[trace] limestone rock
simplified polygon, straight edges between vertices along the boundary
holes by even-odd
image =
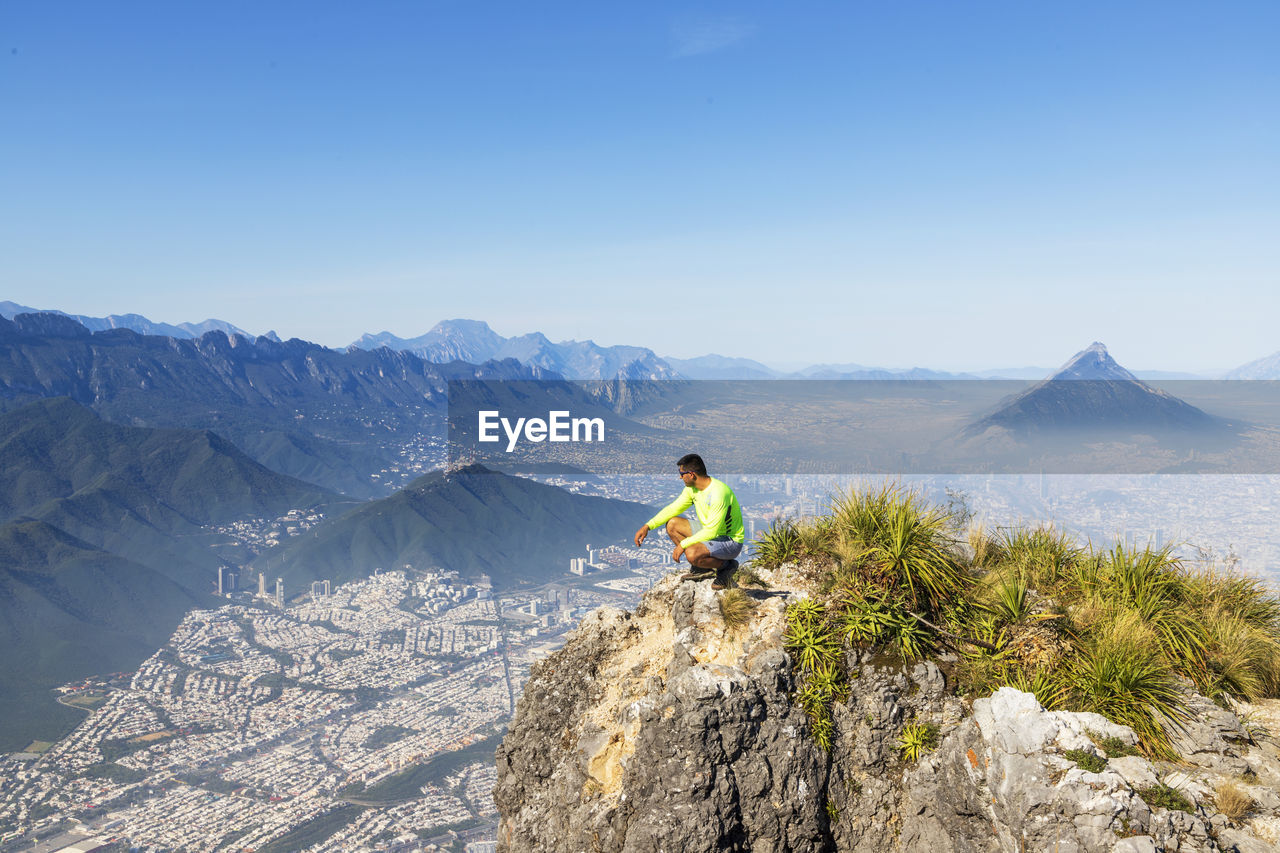
[[[653,587],[633,614],[603,607],[587,616],[561,649],[534,667],[497,758],[498,779],[494,794],[501,818],[499,849],[508,853],[658,853],[870,851],[891,850],[950,853],[1176,853],[1278,850],[1272,827],[1280,834],[1280,751],[1270,740],[1252,744],[1234,715],[1187,691],[1195,713],[1177,742],[1190,762],[1174,766],[1137,757],[1114,758],[1094,774],[1065,756],[1070,749],[1101,755],[1093,738],[1114,737],[1130,745],[1139,741],[1133,732],[1096,714],[1046,711],[1032,695],[1006,687],[969,703],[953,694],[945,666],[932,661],[903,664],[865,652],[850,657],[855,673],[847,699],[832,707],[835,732],[829,753],[814,744],[808,718],[793,698],[797,685],[782,639],[786,601],[803,593],[774,576],[774,590],[755,594],[757,612],[746,628],[728,631],[719,615],[719,596],[704,583],[678,582],[673,576]],[[898,738],[908,721],[932,724],[941,732],[937,747],[912,765],[903,761]],[[1214,811],[1214,788],[1227,781],[1242,786],[1256,802],[1248,818],[1234,821]],[[1193,802],[1191,813],[1152,807],[1141,793],[1159,784],[1173,785]]]

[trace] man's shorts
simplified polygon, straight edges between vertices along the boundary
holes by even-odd
[[[742,552],[743,544],[725,536],[709,539],[703,543],[707,546],[710,556],[722,560],[733,560]]]

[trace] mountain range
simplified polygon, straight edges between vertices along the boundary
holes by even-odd
[[[1028,366],[965,372],[950,372],[924,368],[892,369],[852,363],[811,365],[789,369],[774,368],[753,359],[710,354],[693,358],[661,357],[646,347],[618,345],[603,347],[589,340],[552,342],[538,331],[509,338],[497,334],[484,321],[455,319],[442,321],[421,336],[405,339],[386,331],[364,334],[348,347],[370,351],[384,346],[395,351],[413,352],[431,363],[446,363],[457,360],[473,363],[509,358],[556,373],[567,379],[641,379],[656,378],[717,379],[767,379],[790,378],[856,379],[1040,379],[1053,372],[1051,368]],[[7,301],[0,301],[0,316],[10,320],[22,313],[55,313],[74,319],[92,331],[127,329],[146,335],[162,335],[182,339],[195,339],[210,331],[221,331],[230,336],[255,337],[232,324],[218,319],[172,324],[152,321],[140,314],[128,314],[93,317],[32,308]],[[1135,376],[1148,380],[1210,379],[1280,379],[1280,351],[1221,374],[1189,373],[1184,371],[1140,370]],[[275,342],[281,339],[271,330],[264,337]]]
[[[411,352],[430,362],[464,361],[474,363],[512,358],[526,365],[540,368],[570,379],[618,379],[641,380],[682,378],[672,367],[647,348],[628,346],[602,347],[591,341],[563,341],[555,344],[538,332],[509,338],[496,334],[485,322],[459,319],[441,322],[423,335],[410,339],[402,339],[385,331],[375,335],[366,334],[352,344],[352,348],[370,350],[384,347],[403,352]]]
[[[140,334],[126,329],[93,332],[69,317],[56,314],[19,314],[12,320],[0,318],[0,411],[42,398],[66,396],[116,422],[147,426],[212,429],[268,468],[356,497],[382,496],[388,492],[374,476],[398,464],[405,442],[418,434],[441,434],[450,379],[541,379],[547,372],[509,360],[478,365],[464,363],[432,364],[412,354],[385,349],[337,351],[300,340],[252,339],[213,330],[193,340]]]
[[[230,335],[238,335],[248,338],[254,337],[231,323],[215,319],[207,319],[198,323],[183,322],[175,325],[161,322],[154,322],[143,316],[136,314],[110,315],[101,318],[69,314],[58,310],[38,309],[20,305],[8,300],[0,302],[0,316],[11,320],[20,313],[47,313],[58,314],[74,320],[91,331],[105,331],[113,329],[126,329],[145,335],[156,335],[184,339],[197,338],[210,331],[220,331]],[[273,332],[268,332],[267,337],[277,339]]]

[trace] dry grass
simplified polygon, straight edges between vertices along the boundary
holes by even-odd
[[[1247,793],[1231,782],[1222,782],[1216,788],[1214,794],[1215,805],[1220,813],[1234,821],[1242,820],[1257,804]]]
[[[756,610],[756,602],[741,589],[731,589],[725,591],[719,598],[719,607],[721,616],[727,629],[736,630],[746,625],[755,614]]]

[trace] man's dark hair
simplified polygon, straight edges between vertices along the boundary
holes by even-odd
[[[704,461],[700,455],[691,453],[684,456],[679,459],[677,464],[683,470],[690,471],[700,477],[707,476],[707,472]]]

